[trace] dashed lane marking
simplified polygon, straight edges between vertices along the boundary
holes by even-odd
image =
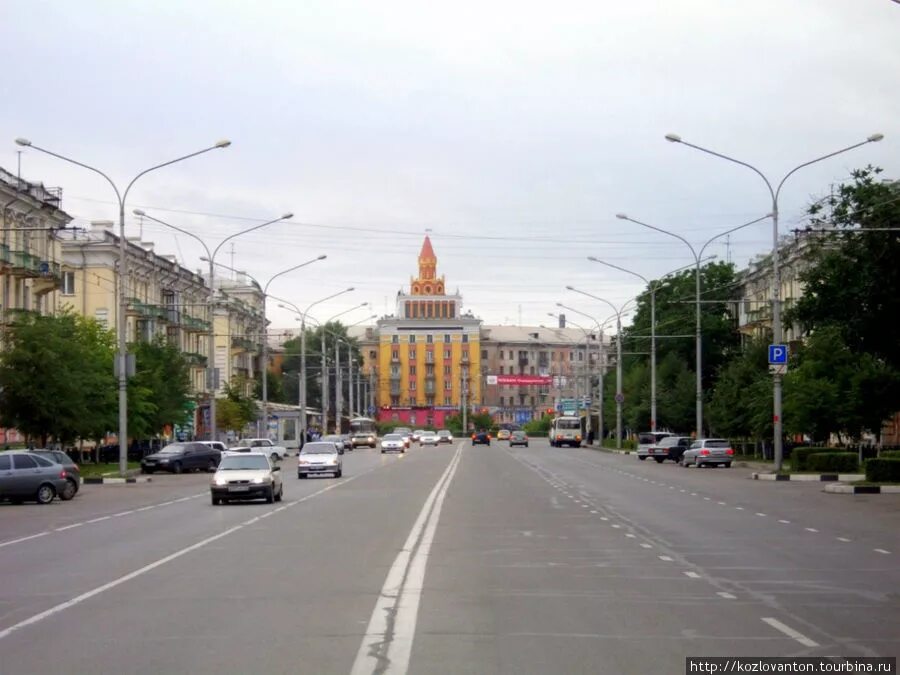
[[[736,596],[730,593],[726,592],[717,592],[716,594],[721,597],[725,599],[736,599]]]
[[[820,645],[801,633],[774,618],[768,617],[763,617],[762,621],[768,624],[777,630],[790,637],[806,647],[817,647]]]
[[[685,571],[684,574],[690,578],[694,578],[696,579],[701,578],[701,575],[695,572],[691,571]]]

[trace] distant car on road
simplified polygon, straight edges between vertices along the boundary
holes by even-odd
[[[411,442],[419,442],[421,438],[422,434],[424,434],[426,430],[418,429],[417,430],[413,430],[410,438]]]
[[[330,473],[336,478],[340,478],[342,474],[342,459],[334,443],[330,441],[318,441],[305,444],[298,456],[298,478],[304,479],[313,474],[324,473]]]
[[[439,437],[436,432],[428,430],[421,432],[419,439],[420,446],[432,445],[436,447],[440,441]]]
[[[330,442],[334,443],[337,449],[339,454],[343,454],[345,449],[344,440],[340,435],[334,434],[330,434],[322,437],[319,442]]]
[[[453,436],[449,430],[438,430],[437,434],[439,439],[439,443],[446,443],[448,444],[453,442]]]
[[[667,459],[679,463],[684,452],[690,447],[692,440],[690,437],[678,436],[673,435],[664,437],[656,443],[650,446],[647,451],[647,456],[656,460],[657,463],[662,463]]]
[[[68,473],[61,465],[39,454],[24,450],[0,451],[0,500],[7,499],[14,503],[25,501],[34,501],[46,505],[68,488]]]
[[[238,440],[236,445],[241,446],[247,446],[253,448],[257,451],[266,453],[274,461],[279,461],[283,459],[287,456],[287,451],[286,447],[276,444],[268,438],[245,438]]]
[[[511,431],[507,429],[498,429],[496,436],[496,440],[500,441],[501,440],[509,440],[511,436]]]
[[[77,493],[80,487],[80,469],[78,465],[69,455],[64,452],[59,450],[37,449],[32,449],[31,452],[38,454],[62,466],[67,471],[67,484],[64,490],[58,493],[59,498],[64,501],[72,499]]]
[[[211,448],[225,453],[228,449],[224,442],[218,441],[203,440],[198,442],[206,445]]]
[[[510,447],[521,445],[527,447],[528,447],[528,437],[525,431],[517,430],[512,432],[509,439],[509,443]]]
[[[637,455],[639,460],[644,461],[649,455],[649,449],[666,437],[676,435],[669,432],[651,431],[653,432],[642,432],[638,434]]]
[[[283,499],[283,484],[280,467],[271,460],[269,456],[261,452],[229,454],[223,457],[215,474],[211,479],[210,488],[212,505],[216,505],[234,500],[263,499],[269,504]]]
[[[182,443],[171,443],[158,452],[144,457],[141,461],[141,472],[151,474],[157,471],[167,471],[178,474],[186,471],[203,470],[214,472],[221,461],[222,452],[199,442],[186,442]]]
[[[405,453],[406,447],[406,440],[402,435],[390,433],[383,436],[381,443],[381,453],[394,452]]]
[[[693,466],[698,467],[705,465],[724,466],[729,469],[732,464],[734,452],[728,439],[717,439],[713,438],[694,441],[688,450],[683,453],[681,463],[685,467]]]
[[[404,439],[405,447],[409,449],[410,445],[412,436],[412,432],[409,428],[405,427],[398,427],[393,430],[392,434],[400,434]]]
[[[491,443],[491,436],[487,431],[481,430],[472,434],[471,440],[473,446],[477,444],[483,444],[489,446]]]

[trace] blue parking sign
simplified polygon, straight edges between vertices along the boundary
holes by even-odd
[[[770,344],[768,354],[769,360],[769,364],[775,365],[787,363],[788,351],[787,345],[783,344]]]

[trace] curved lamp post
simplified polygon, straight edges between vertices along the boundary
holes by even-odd
[[[863,141],[851,145],[800,164],[785,174],[775,189],[765,174],[751,164],[701,146],[684,141],[678,134],[670,133],[665,136],[668,141],[681,144],[699,151],[745,167],[759,176],[765,184],[771,199],[771,210],[773,242],[772,263],[773,267],[772,312],[772,323],[773,343],[780,344],[783,338],[781,320],[780,298],[781,284],[779,261],[778,222],[779,214],[778,201],[781,190],[787,179],[800,169],[870,143],[878,142],[883,139],[883,134],[877,133],[871,135]],[[773,376],[773,421],[774,429],[773,438],[775,470],[779,471],[782,466],[783,455],[782,422],[782,374],[775,372]]]
[[[208,262],[209,286],[209,293],[208,297],[209,313],[207,385],[210,395],[210,440],[216,440],[216,391],[217,387],[215,362],[214,299],[215,257],[223,245],[230,240],[241,235],[254,231],[266,226],[292,218],[293,213],[287,213],[278,218],[254,226],[231,235],[222,240],[212,252],[203,239],[189,231],[162,220],[148,215],[143,209],[134,209],[135,214],[175,230],[198,241],[207,253],[206,257],[201,259]]]
[[[119,208],[119,272],[117,321],[118,343],[118,351],[116,358],[118,369],[118,391],[119,425],[118,433],[120,474],[125,475],[127,468],[127,448],[128,444],[127,427],[127,322],[126,318],[127,304],[125,286],[127,275],[127,252],[125,234],[125,203],[129,192],[137,180],[151,172],[208,152],[212,150],[226,148],[232,143],[227,140],[222,140],[209,147],[151,167],[140,172],[127,184],[125,190],[121,192],[115,182],[105,173],[94,167],[36,145],[29,140],[21,137],[15,139],[16,144],[27,147],[89,170],[103,177],[110,185],[115,193]]]

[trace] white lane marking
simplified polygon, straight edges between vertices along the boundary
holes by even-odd
[[[14,544],[34,539],[48,535],[51,531],[44,531],[39,533],[0,543],[0,548]]]
[[[21,621],[5,629],[0,632],[0,640],[23,628],[41,621],[87,600],[108,590],[116,587],[163,565],[246,527],[241,524],[195,543],[101,586],[95,588],[71,599]],[[290,503],[286,506],[293,506],[330,490],[350,482],[376,469],[371,469],[337,483],[333,483],[322,489]]]
[[[64,531],[69,529],[73,529],[81,526],[85,523],[78,522],[80,523],[75,523],[70,525],[57,528],[56,529],[57,532]]]
[[[817,533],[820,531],[814,528],[806,527],[808,528],[804,528],[805,530],[810,532]]]
[[[624,535],[628,538],[636,538],[636,535],[632,533],[627,533]]]
[[[685,493],[686,491],[685,489],[681,489],[680,492]]]
[[[423,506],[401,550],[395,558],[374,608],[351,670],[351,675],[361,675],[376,672],[387,674],[407,672],[424,582],[427,561],[445,497],[461,459],[462,445],[460,445],[449,465],[437,482]]]
[[[640,546],[644,548],[648,549],[652,548],[652,545],[647,543],[641,543]]]
[[[697,493],[693,492],[689,494],[691,495],[689,496],[697,496]]]
[[[603,521],[608,521],[608,517],[601,517],[600,520]]]
[[[193,496],[186,496],[188,497],[184,497],[174,500],[174,503],[178,503],[186,501],[193,498]]]
[[[879,548],[875,548],[874,551],[879,553],[882,554],[889,555],[890,553],[890,551],[883,549]]]
[[[722,501],[718,501],[717,504],[720,505],[727,505],[726,502]]]
[[[168,505],[173,504],[175,500],[171,500],[169,501],[157,504],[157,506],[164,506]]]
[[[736,510],[744,510],[744,508],[740,506],[736,506],[735,509]]]
[[[819,644],[774,618],[768,617],[763,617],[762,621],[807,647],[818,647]]]
[[[784,524],[790,524],[791,522],[791,521],[783,519],[779,519],[778,522]]]
[[[757,512],[756,515],[762,517],[766,517],[766,514],[761,512]]]
[[[667,562],[671,562],[674,560],[669,556],[663,555],[659,555],[658,558],[663,561]]]
[[[620,529],[621,527],[621,525],[617,524],[613,524],[610,526],[616,529]]]
[[[111,516],[103,516],[94,519],[88,520],[87,519],[86,523],[94,523],[103,521],[107,520],[111,518]]]
[[[596,514],[599,512],[595,510],[591,510],[590,513],[592,514]]]
[[[717,592],[716,594],[721,597],[725,599],[736,599],[736,596],[730,593],[726,592]]]
[[[112,515],[112,517],[119,517],[127,515],[134,513],[134,510],[129,510],[121,512]]]
[[[701,575],[695,572],[691,571],[685,571],[684,574],[689,577],[692,578],[701,578]]]
[[[843,537],[837,537],[837,540],[846,543],[851,542],[851,539]]]
[[[711,501],[711,498],[709,497],[704,497],[704,500],[707,501]]]
[[[136,509],[136,511],[141,512],[149,510],[156,508],[156,505],[150,505],[140,508]]]

